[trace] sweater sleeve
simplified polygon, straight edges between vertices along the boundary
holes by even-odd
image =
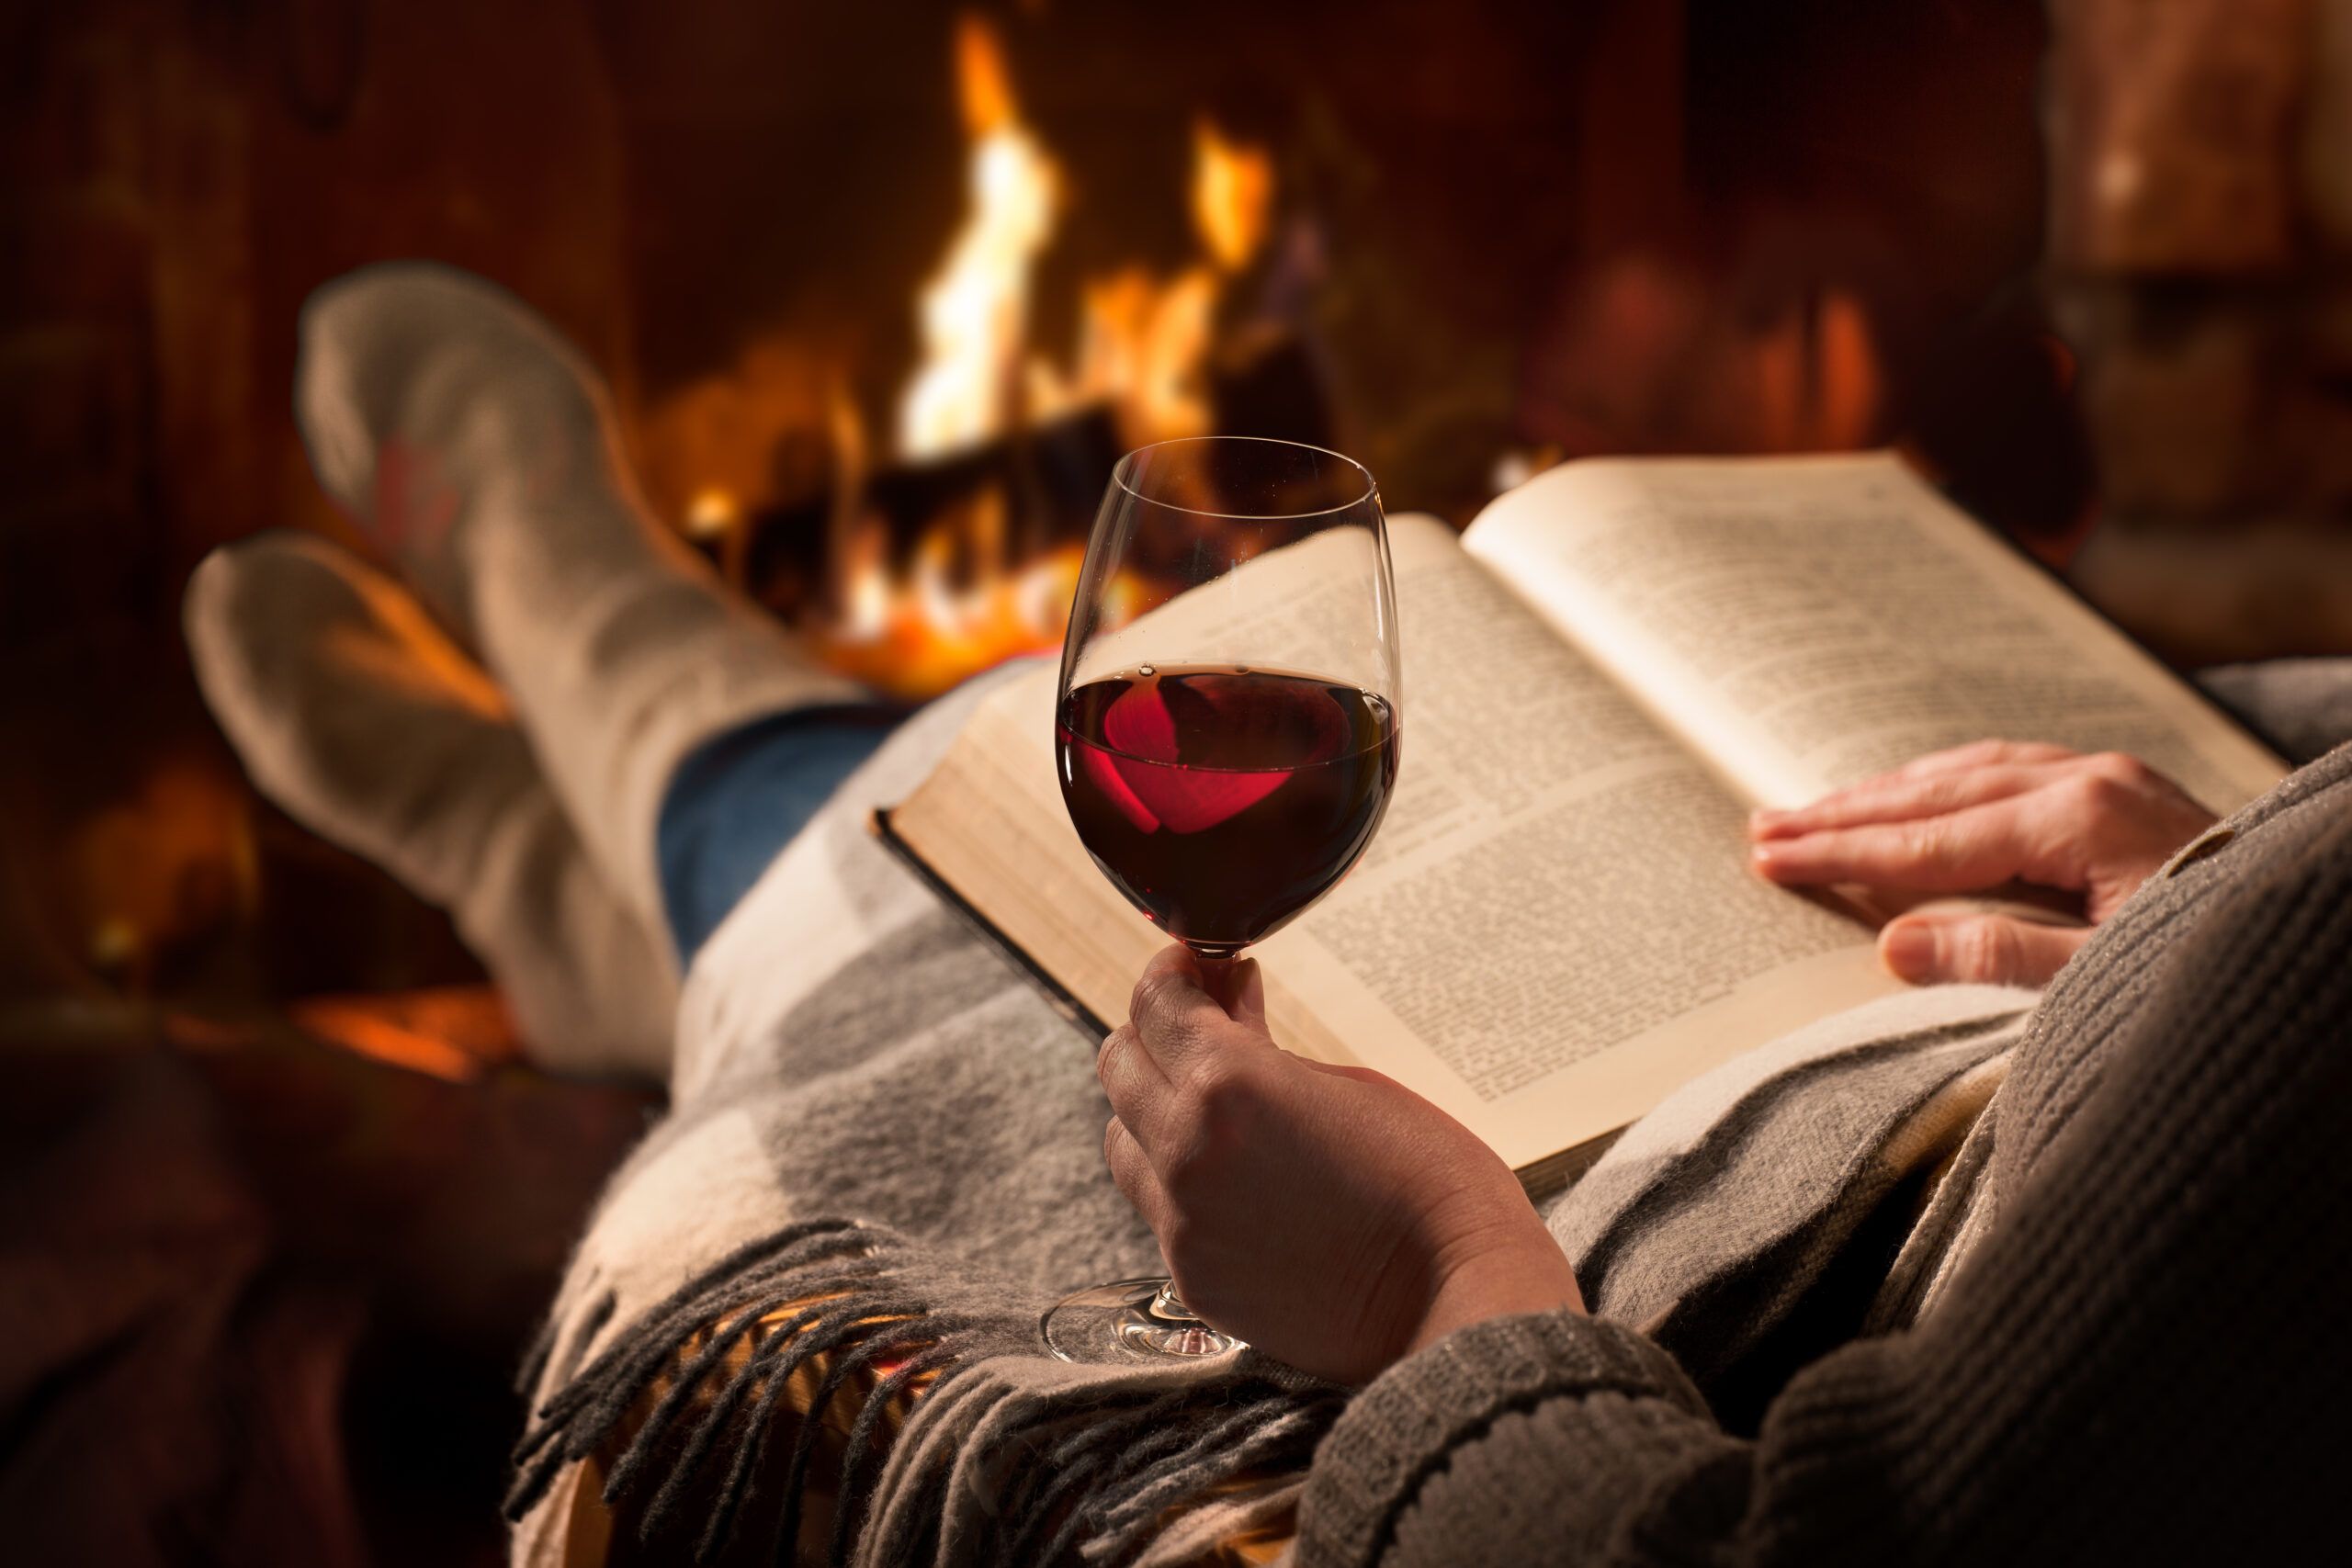
[[[1302,1518],[1300,1568],[1322,1564],[1568,1562],[1600,1559],[1620,1511],[1610,1500],[1711,1471],[1714,1486],[1737,1488],[1740,1477],[1715,1462],[1741,1450],[1715,1429],[1698,1393],[1667,1351],[1626,1327],[1566,1311],[1493,1319],[1458,1331],[1376,1380],[1353,1401],[1316,1458]]]
[[[1624,1327],[1561,1314],[1476,1324],[1391,1369],[1359,1395],[1318,1450],[1301,1508],[1300,1568],[1437,1568],[1441,1564],[2290,1561],[2335,1505],[2352,1359],[2340,1325],[2351,1278],[2340,1228],[2352,1200],[2352,810],[2312,811],[2236,866],[2206,871],[2124,941],[2098,943],[2054,1021],[2036,1100],[2004,1111],[2002,1144],[2025,1152],[2002,1180],[1998,1220],[1929,1320],[1909,1332],[1847,1345],[1802,1371],[1772,1403],[1753,1439],[1726,1436],[1660,1349]]]

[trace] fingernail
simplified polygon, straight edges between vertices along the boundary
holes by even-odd
[[[1915,982],[1936,973],[1940,940],[1933,926],[1924,921],[1903,921],[1889,925],[1881,935],[1880,951],[1883,964],[1896,977]]]
[[[1784,820],[1786,814],[1781,811],[1765,808],[1759,808],[1751,812],[1748,818],[1748,829],[1751,835],[1759,835],[1771,829]]]
[[[1770,877],[1779,861],[1781,850],[1777,843],[1758,843],[1751,846],[1750,856],[1751,868],[1758,874]]]

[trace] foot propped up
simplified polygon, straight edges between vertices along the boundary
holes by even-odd
[[[321,287],[306,303],[300,321],[294,407],[316,479],[463,644],[480,649],[467,556],[479,523],[568,492],[617,487],[609,400],[594,371],[566,340],[505,290],[461,270],[434,263],[403,261],[364,268]],[[549,565],[619,552],[638,570],[645,552],[661,545],[628,507],[571,515],[544,545]]]
[[[447,909],[505,996],[536,1061],[561,1071],[625,1073],[659,1081],[666,1076],[678,981],[666,944],[603,885],[540,772],[498,688],[397,584],[315,536],[276,533],[217,550],[198,568],[187,592],[185,626],[204,696],[260,790],[299,821],[384,868],[424,898]]]
[[[750,720],[801,705],[859,703],[869,694],[815,666],[759,611],[719,581],[704,560],[647,513],[618,448],[607,393],[583,359],[548,325],[500,288],[447,266],[409,263],[372,266],[320,288],[304,311],[296,393],[297,415],[320,479],[512,698],[515,719],[604,880],[649,927],[662,919],[653,847],[661,798],[680,761],[704,740]]]

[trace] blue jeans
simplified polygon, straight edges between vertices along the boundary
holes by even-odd
[[[664,794],[657,825],[657,865],[667,919],[682,966],[689,961],[794,836],[801,830],[848,775],[876,750],[904,716],[878,705],[797,709],[754,720],[703,743],[682,762]]]

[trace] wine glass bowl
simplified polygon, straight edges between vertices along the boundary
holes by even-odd
[[[1399,770],[1401,684],[1393,573],[1377,487],[1361,464],[1322,448],[1258,438],[1208,437],[1159,444],[1126,455],[1114,470],[1081,570],[1060,667],[1054,723],[1057,777],[1074,828],[1095,864],[1136,908],[1198,955],[1214,980],[1242,950],[1279,930],[1330,890],[1362,855],[1379,827]],[[1084,1292],[1057,1305],[1041,1325],[1047,1348],[1067,1360],[1139,1359],[1228,1352],[1240,1343],[1189,1313],[1166,1280],[1130,1280]],[[1114,584],[1152,584],[1160,602],[1125,624],[1113,611]]]
[[[1080,577],[1063,658],[1055,723],[1059,781],[1076,830],[1100,869],[1139,910],[1206,959],[1226,959],[1279,929],[1328,891],[1362,854],[1383,817],[1399,766],[1398,653],[1385,521],[1372,477],[1351,459],[1282,441],[1216,437],[1166,443],[1130,454],[1115,468]],[[1104,585],[1122,578],[1166,585],[1168,604],[1151,615],[1115,628],[1101,610]]]

